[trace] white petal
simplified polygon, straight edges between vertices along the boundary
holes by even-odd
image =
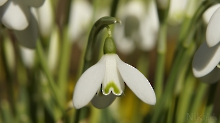
[[[43,4],[45,0],[24,0],[22,1],[25,5],[35,7],[40,7],[42,4],[43,6]]]
[[[94,97],[91,102],[92,103],[94,107],[101,109],[108,107],[115,99],[117,97],[115,95],[111,93],[112,94],[99,96],[98,94],[98,96],[94,96]]]
[[[219,81],[220,79],[220,69],[216,67],[214,70],[213,70],[208,74],[200,78],[199,79],[203,82],[210,83],[214,83]]]
[[[7,2],[9,0],[0,0],[0,6],[1,6]]]
[[[33,64],[34,64],[35,50],[31,49],[21,46],[20,45],[21,57],[26,67],[27,66],[28,68],[32,68]]]
[[[51,71],[55,71],[55,69],[59,60],[59,56],[58,58],[59,55],[58,55],[60,51],[59,46],[59,38],[60,40],[59,35],[59,31],[57,26],[52,32],[50,39],[49,49],[48,54],[48,65]]]
[[[142,101],[151,105],[154,105],[156,102],[156,97],[154,91],[146,77],[140,72],[135,68],[130,65],[129,65],[125,63],[118,57],[117,58],[117,62],[119,71],[123,79],[129,88],[135,93],[138,98],[142,100]]]
[[[24,30],[20,31],[18,31],[14,30],[14,33],[19,43],[24,46],[28,48],[35,48],[37,39],[38,37],[38,26],[35,18],[32,15],[29,26]]]
[[[205,11],[203,15],[203,18],[206,24],[208,24],[213,14],[220,6],[220,4],[216,4],[212,6]]]
[[[73,99],[73,103],[74,107],[78,109],[88,104],[92,99],[98,90],[101,86],[101,84],[104,78],[105,70],[105,58],[101,57],[103,58],[97,63],[85,71],[82,75],[77,82],[74,90]]]
[[[42,6],[36,9],[37,13],[37,17],[38,19],[40,32],[42,36],[47,37],[51,34],[52,28],[53,19],[52,14],[52,9],[51,2],[50,0],[46,0]]]
[[[122,94],[124,89],[124,83],[120,74],[119,73],[118,68],[117,70],[116,56],[118,55],[114,54],[107,54],[103,56],[106,58],[106,67],[104,80],[102,84],[102,91],[104,95],[108,95],[112,92],[113,94],[118,95],[118,96]]]
[[[2,16],[1,20],[2,22],[7,28],[15,30],[25,30],[23,29],[27,28],[29,21],[30,14],[29,12],[29,8],[19,3],[12,1],[10,1],[6,3],[7,4],[3,6],[0,11],[2,11]]]
[[[220,32],[220,23],[219,25],[220,19],[220,7],[219,7],[212,16],[207,27],[206,34],[206,38],[208,46],[211,47],[216,46],[214,45],[218,44],[219,41],[220,43],[220,34],[219,36]]]
[[[220,60],[220,43],[213,47],[208,47],[207,43],[205,42],[203,42],[203,43],[196,52],[194,56],[192,66],[193,64],[193,72],[196,78],[197,77],[201,77],[206,75],[210,72],[216,67]]]

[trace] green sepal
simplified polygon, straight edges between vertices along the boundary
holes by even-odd
[[[112,37],[107,37],[105,40],[103,50],[105,55],[106,54],[115,54],[116,52],[116,48],[114,40]]]

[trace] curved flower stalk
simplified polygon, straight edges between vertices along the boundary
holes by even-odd
[[[219,37],[220,29],[220,23],[219,25],[220,17],[220,8],[218,8],[214,13],[211,18],[208,24],[206,32],[206,42],[203,43],[196,52],[193,59],[193,72],[195,76],[202,79],[202,81],[209,82],[207,83],[212,83],[218,81],[220,78],[220,68],[218,67],[220,62],[220,35]]]
[[[36,44],[36,38],[38,35],[38,28],[35,19],[30,11],[30,7],[39,7],[43,4],[44,0],[3,0],[3,3],[1,0],[0,7],[0,18],[3,25],[9,29],[15,30],[14,31],[15,35],[21,45],[22,45],[29,48],[34,48]]]
[[[135,48],[135,43],[141,50],[148,51],[152,49],[153,49],[156,43],[157,35],[159,28],[159,22],[157,14],[156,5],[154,1],[150,1],[146,8],[146,6],[145,1],[129,1],[126,5],[121,7],[119,10],[118,17],[121,18],[122,22],[122,26],[115,26],[114,34],[115,34],[116,43],[120,52],[127,54],[131,53]]]
[[[128,87],[135,93],[137,97],[141,99],[142,101],[151,105],[153,105],[156,103],[156,99],[154,91],[146,77],[135,68],[125,63],[118,57],[113,39],[111,37],[107,37],[105,41],[104,48],[104,54],[98,63],[97,63],[85,71],[82,75],[77,82],[74,92],[73,97],[73,101],[74,107],[78,109],[81,108],[86,105],[91,101],[94,106],[98,108],[104,108],[108,106],[114,101],[117,96],[121,96],[123,93],[125,86],[124,81]]]
[[[88,27],[89,23],[90,21],[91,23],[93,8],[92,10],[92,6],[87,2],[89,1],[81,0],[75,0],[77,1],[73,1],[71,6],[69,22],[70,22],[69,24],[69,28],[68,37],[69,37],[71,42],[75,41],[83,34],[85,27]]]

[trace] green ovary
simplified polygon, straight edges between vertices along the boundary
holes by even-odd
[[[112,87],[114,92],[114,93],[119,95],[120,93],[120,91],[116,84],[112,81],[111,82],[110,81],[104,89],[104,93],[107,94],[108,94],[109,91]]]

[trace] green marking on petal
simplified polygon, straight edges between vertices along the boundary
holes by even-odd
[[[104,89],[104,93],[108,94],[111,87],[112,88],[113,88],[114,93],[118,95],[120,94],[120,91],[116,84],[112,81],[111,82],[110,81]]]

